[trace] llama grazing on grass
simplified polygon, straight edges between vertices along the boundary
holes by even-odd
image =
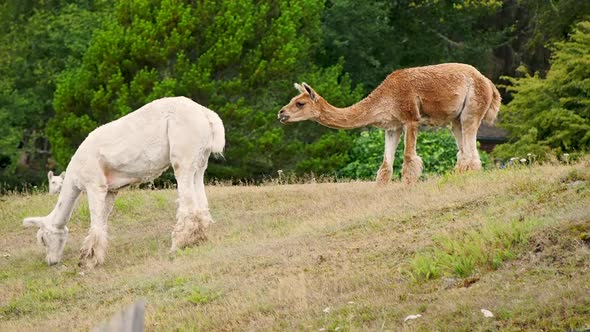
[[[460,172],[481,169],[481,163],[476,146],[476,135],[482,120],[491,125],[495,120],[500,106],[501,98],[494,84],[473,67],[469,65],[456,63],[435,65],[397,70],[392,73],[367,97],[350,107],[338,108],[330,104],[305,83],[294,85],[301,92],[279,111],[278,118],[282,124],[306,120],[312,120],[330,128],[349,129],[371,125],[385,129],[385,145],[383,162],[378,172],[377,184],[386,184],[391,180],[395,153],[402,131],[405,133],[404,159],[402,169],[403,181],[408,184],[415,183],[422,172],[422,160],[416,153],[416,140],[420,124],[440,126],[450,123],[458,148],[456,170]]]
[[[65,172],[60,173],[62,174],[56,176],[52,171],[48,172],[49,193],[49,194],[56,195],[54,194],[59,194],[65,177]]]
[[[212,221],[209,211],[204,185],[204,174],[211,153],[221,153],[225,144],[225,137],[223,123],[216,113],[184,97],[171,97],[156,100],[119,119],[99,127],[89,134],[74,154],[66,170],[66,174],[56,206],[48,216],[23,219],[24,226],[38,226],[37,240],[45,247],[47,264],[53,265],[61,260],[68,233],[66,225],[70,218],[77,198],[82,190],[87,192],[91,221],[90,229],[81,249],[80,264],[91,268],[104,262],[107,244],[107,219],[113,207],[117,191],[126,186],[152,180],[172,165],[178,186],[179,204],[176,217],[177,222],[172,233],[171,251],[205,240],[205,230]]]

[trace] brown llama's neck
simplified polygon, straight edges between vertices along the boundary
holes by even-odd
[[[320,97],[319,101],[321,109],[320,115],[316,121],[324,126],[336,129],[351,129],[358,128],[378,123],[381,120],[375,115],[379,113],[379,106],[376,100],[370,96],[369,96],[353,105],[345,108],[340,108],[333,106],[324,99]]]

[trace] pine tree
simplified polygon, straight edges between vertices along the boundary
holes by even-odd
[[[225,178],[258,178],[279,168],[306,170],[307,166],[297,167],[298,163],[314,144],[321,144],[335,134],[317,126],[297,125],[286,128],[280,125],[276,119],[277,112],[295,93],[292,82],[305,80],[311,84],[322,82],[317,88],[342,103],[350,103],[360,98],[360,91],[351,89],[350,80],[342,73],[342,65],[319,69],[310,56],[321,41],[320,16],[324,2],[314,0],[292,1],[234,1],[126,0],[117,2],[111,22],[101,31],[96,34],[87,51],[82,66],[69,70],[61,77],[54,100],[56,119],[50,123],[49,133],[54,155],[59,164],[65,165],[77,147],[90,131],[99,125],[122,116],[150,101],[164,96],[181,95],[187,96],[219,113],[225,124],[227,142],[224,162],[210,164],[209,175]],[[335,170],[337,161],[327,159],[317,164],[325,171]],[[323,141],[316,141],[324,134],[328,135]]]
[[[505,159],[512,157],[522,157],[530,153],[542,159],[552,154],[560,155],[561,153],[586,152],[590,149],[590,21],[585,21],[577,24],[568,40],[556,43],[553,50],[552,64],[545,79],[538,74],[528,75],[525,68],[521,68],[524,78],[506,78],[512,84],[506,89],[513,93],[513,98],[502,112],[502,126],[510,131],[510,143],[499,146],[494,151],[495,156]]]

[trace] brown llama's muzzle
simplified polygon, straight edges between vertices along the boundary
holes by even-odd
[[[285,114],[285,110],[280,110],[277,116],[279,120],[282,124],[286,124],[288,122],[289,116]]]

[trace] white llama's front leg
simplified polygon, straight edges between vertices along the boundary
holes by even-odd
[[[392,177],[393,171],[393,164],[395,159],[395,155],[401,134],[402,130],[400,126],[400,128],[389,129],[385,130],[385,138],[384,157],[383,162],[378,172],[376,181],[378,185],[385,185],[390,182]]]
[[[106,253],[108,237],[107,234],[107,220],[113,208],[116,192],[109,192],[99,189],[93,189],[87,191],[89,206],[91,217],[91,223],[89,232],[83,243],[80,253],[80,266],[84,266],[92,268],[99,264],[103,264]]]
[[[178,186],[179,204],[177,214],[177,222],[172,233],[172,242],[170,251],[172,252],[185,247],[208,240],[205,234],[205,229],[211,222],[211,218],[205,204],[204,206],[199,198],[204,196],[204,187],[202,192],[197,190],[195,186],[195,172],[184,172],[175,170]]]

